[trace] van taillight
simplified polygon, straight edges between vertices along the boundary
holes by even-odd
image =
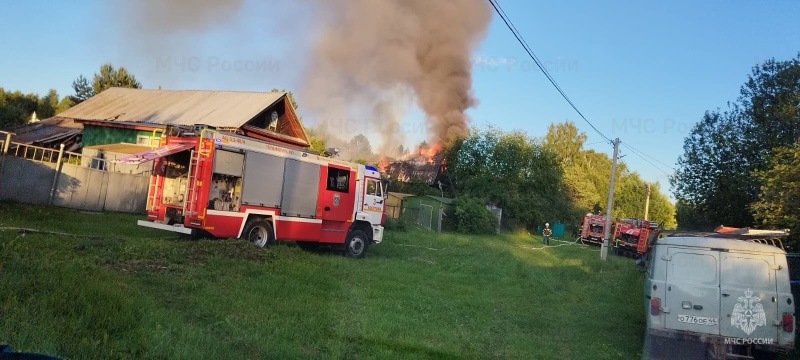
[[[650,302],[650,314],[653,315],[659,315],[660,313],[660,298],[652,298]]]
[[[784,313],[783,316],[782,320],[783,330],[786,332],[793,332],[794,330],[794,317],[792,313]]]

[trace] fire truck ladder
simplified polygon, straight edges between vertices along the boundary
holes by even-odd
[[[639,254],[643,254],[647,249],[648,241],[650,233],[649,229],[649,225],[648,228],[641,227],[640,230],[639,238],[637,244],[637,253]]]
[[[192,150],[190,157],[189,175],[187,183],[187,187],[184,199],[183,215],[191,217],[198,215],[196,207],[197,190],[197,186],[196,182],[198,174],[201,155],[199,152]]]
[[[147,210],[153,210],[156,206],[156,202],[158,199],[159,194],[162,194],[162,183],[160,180],[160,175],[154,173],[150,178],[150,184],[148,188],[149,190],[147,201]]]

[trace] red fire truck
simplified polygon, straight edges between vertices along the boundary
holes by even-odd
[[[333,244],[350,257],[363,257],[371,243],[380,243],[382,239],[387,181],[383,180],[379,171],[373,167],[344,161],[207,127],[182,128],[170,127],[162,140],[161,146],[151,151],[116,160],[129,163],[154,160],[147,201],[147,220],[139,220],[138,225],[186,234],[209,234],[215,237],[243,238],[263,247],[277,240],[294,241],[303,248],[310,248],[320,244]]]
[[[639,219],[630,219],[626,218],[618,220],[614,228],[614,234],[611,246],[617,246],[617,253],[620,255],[634,256],[646,253],[649,249],[653,237],[658,237],[659,225],[655,222]]]
[[[591,243],[602,244],[603,242],[605,223],[605,215],[587,213],[581,221],[579,238],[580,237],[581,242],[587,242]]]

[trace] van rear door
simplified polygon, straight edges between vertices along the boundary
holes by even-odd
[[[746,254],[722,252],[721,257],[721,312],[725,320],[720,327],[721,335],[729,337],[757,339],[773,339],[777,342],[778,328],[774,322],[778,320],[777,297],[777,286],[774,255]]]
[[[670,329],[717,335],[720,330],[719,308],[720,294],[718,270],[719,251],[673,248],[668,248],[667,261],[666,294],[663,308],[665,313],[665,327]]]

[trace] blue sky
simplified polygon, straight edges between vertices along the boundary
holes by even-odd
[[[503,0],[499,2],[539,58],[585,116],[608,137],[616,138],[671,166],[682,152],[683,139],[705,111],[723,107],[735,98],[751,67],[768,58],[791,59],[800,49],[800,0],[751,1],[727,0],[651,2],[614,0],[604,1],[543,1]],[[298,89],[303,60],[292,47],[302,42],[302,35],[286,33],[285,21],[303,20],[302,9],[286,10],[286,0],[275,0],[275,6],[284,10],[268,14],[257,11],[242,11],[231,22],[206,30],[164,38],[161,47],[146,55],[129,45],[130,38],[119,29],[117,17],[130,15],[103,2],[92,0],[65,2],[33,0],[4,3],[0,18],[3,29],[17,29],[1,38],[0,87],[43,94],[53,87],[63,96],[72,93],[71,83],[79,74],[92,75],[104,61],[129,68],[147,88],[258,90],[277,88]],[[549,123],[571,120],[588,135],[588,147],[611,154],[611,148],[570,108],[530,60],[497,15],[475,54],[473,91],[481,103],[469,112],[475,124],[489,123],[504,129],[519,129],[537,137],[545,135]],[[667,174],[673,170],[652,160],[660,170],[623,146],[621,150],[622,160],[649,181],[660,181],[662,191],[668,191]],[[423,121],[420,112],[411,110],[405,119],[408,130]],[[421,140],[424,135],[413,131],[409,143]]]

